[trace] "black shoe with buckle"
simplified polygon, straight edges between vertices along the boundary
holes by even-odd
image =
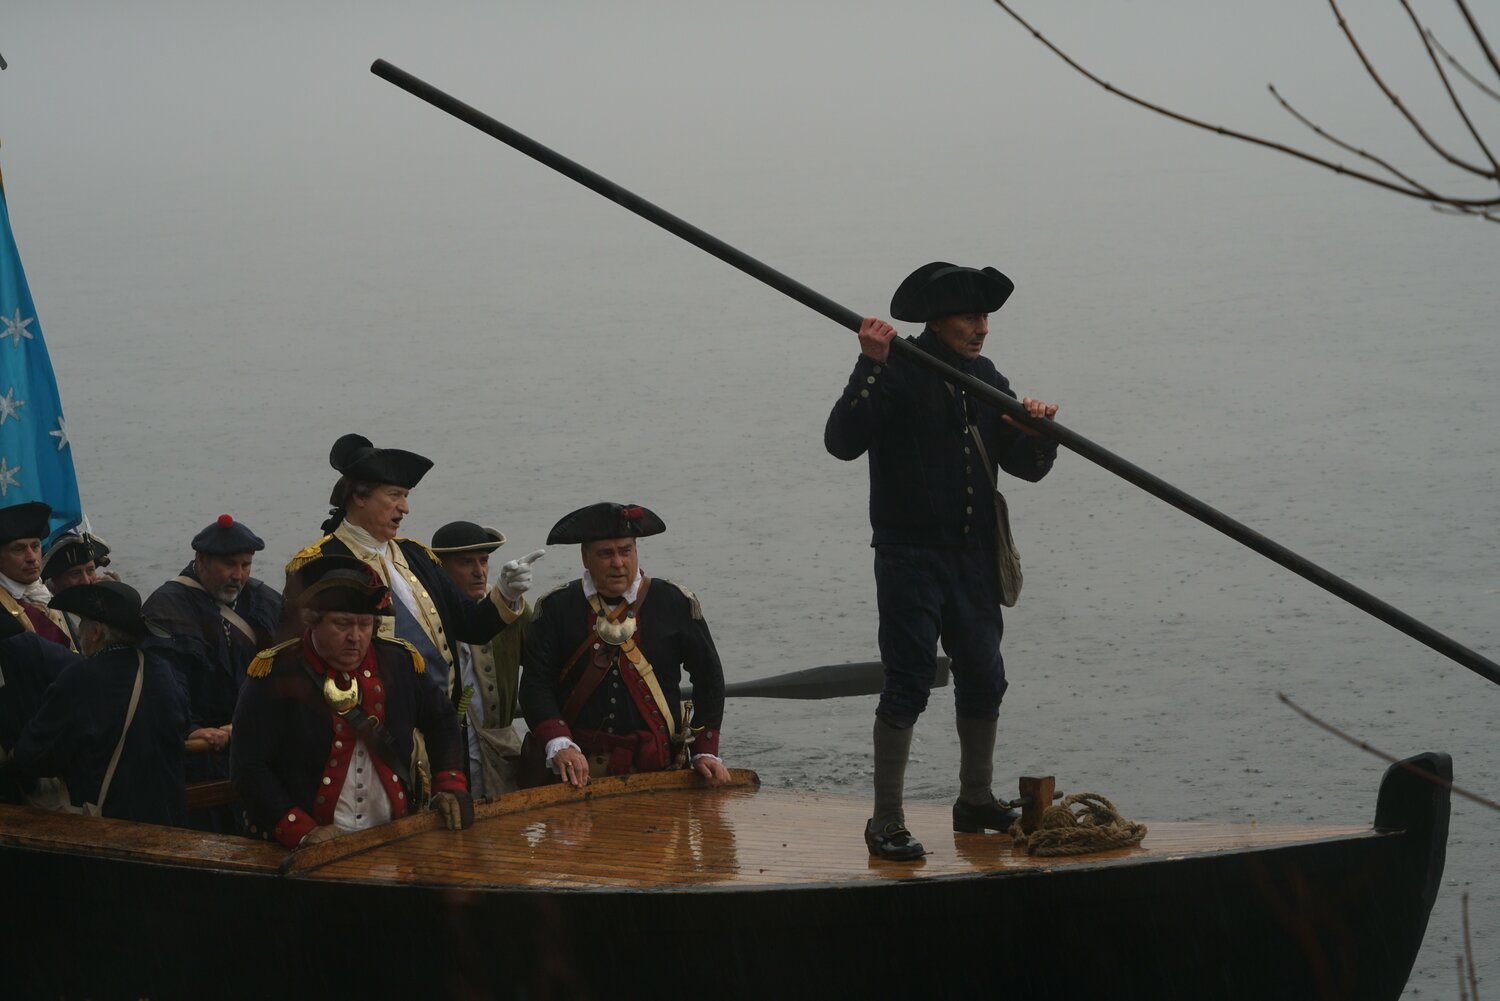
[[[954,831],[962,833],[980,833],[986,830],[1008,832],[1020,816],[1019,812],[1008,808],[991,798],[988,803],[972,804],[959,800],[954,803],[952,811]]]
[[[865,830],[865,840],[871,855],[877,858],[893,861],[908,861],[922,858],[926,853],[921,843],[915,840],[909,831],[901,823],[892,821],[877,830],[874,818],[867,822]]]

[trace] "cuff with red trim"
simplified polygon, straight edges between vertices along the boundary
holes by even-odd
[[[703,754],[718,756],[721,731],[716,729],[705,728],[701,730],[694,729],[694,739],[691,745],[691,750],[694,755]]]
[[[468,781],[461,771],[450,769],[437,772],[433,779],[433,792],[468,792]]]
[[[555,717],[541,722],[531,730],[544,744],[559,737],[571,739],[571,730],[561,717]]]
[[[296,848],[307,834],[318,825],[312,817],[301,809],[293,806],[280,816],[272,832],[275,838],[286,848]]]

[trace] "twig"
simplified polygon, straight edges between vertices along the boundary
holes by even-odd
[[[993,0],[997,5],[1049,50],[1077,73],[1118,97],[1163,116],[1190,126],[1255,145],[1270,149],[1386,190],[1434,204],[1447,206],[1457,211],[1489,216],[1485,211],[1500,208],[1500,197],[1476,199],[1429,193],[1425,186],[1400,184],[1337,163],[1296,148],[1193,118],[1131,94],[1111,84],[1084,67],[1044,36],[1028,22],[1005,0]]]
[[[1267,88],[1284,110],[1320,137],[1341,148],[1373,162],[1411,186],[1437,199],[1442,198],[1420,182],[1401,171],[1383,159],[1350,144],[1332,135],[1298,111],[1279,93],[1274,84],[1268,84]]]
[[[1466,891],[1462,896],[1462,922],[1464,938],[1464,951],[1467,962],[1467,970],[1470,996],[1475,1001],[1479,1001],[1478,984],[1470,931],[1469,910],[1469,895]]]
[[[1486,178],[1495,178],[1494,174],[1484,168],[1470,163],[1449,152],[1430,135],[1416,117],[1410,112],[1397,94],[1389,88],[1366,56],[1338,6],[1337,0],[1327,0],[1335,15],[1338,25],[1372,80],[1434,152],[1459,168]]]
[[[1412,23],[1423,43],[1433,67],[1450,98],[1457,113],[1469,130],[1471,136],[1489,161],[1492,169],[1488,175],[1492,178],[1500,178],[1500,164],[1493,155],[1469,117],[1460,100],[1454,91],[1448,78],[1433,48],[1429,34],[1413,10],[1408,0],[1400,0],[1402,6],[1407,12]]]
[[[1282,692],[1277,692],[1278,699],[1311,723],[1358,748],[1406,770],[1453,793],[1500,812],[1500,804],[1477,794],[1465,790],[1448,780],[1417,766],[1401,760],[1350,735],[1320,719],[1301,707]]]
[[[1459,1001],[1469,1001],[1464,966],[1464,959],[1462,955],[1456,955],[1455,957],[1459,990]]]
[[[1469,26],[1476,40],[1485,54],[1494,72],[1500,78],[1500,62],[1473,16],[1465,0],[1456,0],[1457,5]]]
[[[1427,28],[1427,34],[1433,45],[1438,49],[1454,68],[1474,86],[1491,98],[1500,101],[1500,94],[1481,81],[1458,61],[1437,39],[1434,32]]]

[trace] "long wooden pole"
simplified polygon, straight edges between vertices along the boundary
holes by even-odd
[[[1422,622],[1055,421],[1038,421],[1029,416],[1019,402],[984,382],[950,367],[903,338],[892,340],[892,348],[905,360],[927,367],[1018,422],[1057,440],[1060,444],[1379,619],[1496,684],[1500,684],[1500,665]],[[862,316],[631,192],[380,58],[371,67],[372,73],[542,163],[851,330],[858,331]]]

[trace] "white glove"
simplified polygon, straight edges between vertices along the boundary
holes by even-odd
[[[546,549],[538,549],[521,558],[507,562],[501,567],[499,580],[497,586],[502,597],[513,606],[531,586],[532,580],[531,564],[545,554]]]

